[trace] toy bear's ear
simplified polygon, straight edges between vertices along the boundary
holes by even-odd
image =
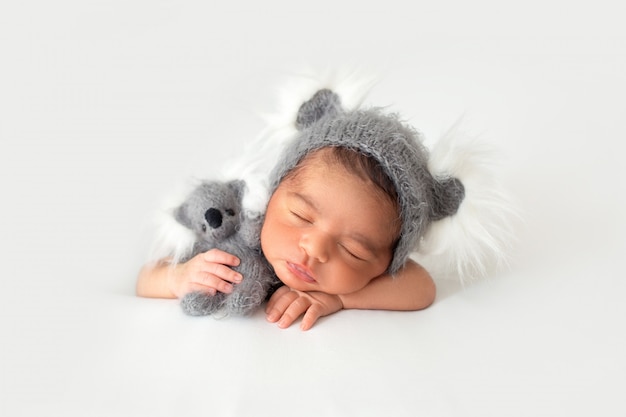
[[[454,215],[458,210],[465,196],[465,188],[461,182],[461,181],[453,177],[446,178],[435,178],[433,183],[432,194],[432,201],[430,217],[434,221],[442,219],[446,217]]]
[[[299,109],[296,120],[296,128],[299,130],[303,130],[319,120],[323,117],[328,116],[333,116],[341,111],[341,102],[339,96],[329,89],[321,89],[314,94],[312,98],[302,104]]]
[[[174,210],[174,216],[175,220],[184,226],[190,228],[192,228],[192,223],[188,215],[187,214],[187,203],[183,203],[183,204]]]
[[[234,180],[229,182],[228,182],[227,186],[234,192],[236,196],[240,199],[244,196],[243,195],[245,188],[245,182],[242,180]]]

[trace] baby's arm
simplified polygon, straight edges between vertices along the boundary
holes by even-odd
[[[436,287],[430,275],[423,267],[412,260],[408,260],[403,268],[393,277],[389,275],[383,275],[370,281],[368,285],[362,289],[350,294],[339,295],[345,309],[403,310],[408,311],[424,309],[433,303],[436,295]]]
[[[393,277],[389,275],[383,275],[372,280],[361,290],[348,294],[334,295],[316,292],[306,293],[283,287],[272,296],[266,309],[267,319],[271,322],[278,322],[279,326],[283,328],[290,326],[297,318],[303,315],[301,330],[308,330],[319,318],[343,309],[415,310],[419,310],[427,307],[433,303],[436,295],[436,287],[431,277],[425,269],[410,259],[404,267]]]
[[[213,249],[203,253],[199,254],[184,263],[172,264],[167,260],[146,264],[139,273],[136,288],[137,296],[156,298],[180,298],[190,292],[199,291],[214,294],[218,291],[230,294],[233,288],[231,284],[242,281],[243,276],[229,267],[239,265],[239,259],[234,256],[220,250]]]

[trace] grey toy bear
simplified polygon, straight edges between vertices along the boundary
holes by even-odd
[[[242,274],[244,278],[241,283],[235,285],[232,293],[228,294],[219,292],[215,295],[199,292],[193,292],[186,295],[181,299],[181,307],[188,314],[194,316],[209,315],[219,311],[227,314],[246,315],[251,313],[265,300],[271,289],[280,283],[261,252],[259,238],[262,219],[255,220],[246,218],[240,209],[245,183],[239,180],[227,182],[204,181],[193,190],[186,200],[174,211],[174,217],[179,223],[193,231],[197,237],[191,253],[181,260],[186,261],[197,254],[214,248],[218,248],[239,258],[241,262],[238,267],[233,268]]]

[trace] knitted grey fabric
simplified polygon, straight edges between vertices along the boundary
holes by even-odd
[[[271,175],[271,191],[275,190],[283,178],[307,155],[313,151],[326,147],[344,147],[364,154],[378,161],[395,186],[402,223],[399,239],[388,272],[394,274],[403,267],[411,252],[417,249],[420,238],[426,231],[431,222],[455,214],[464,196],[464,185],[456,178],[434,178],[428,170],[428,153],[418,132],[399,121],[397,115],[387,114],[376,108],[361,110],[343,111],[339,97],[332,91],[325,89],[319,91],[300,107],[295,124],[300,133],[286,148]]]

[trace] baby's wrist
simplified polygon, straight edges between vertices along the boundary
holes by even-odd
[[[181,272],[181,265],[177,263],[178,264],[171,264],[169,263],[163,266],[166,268],[166,288],[171,294],[174,298],[179,298],[179,283],[180,279],[179,279]]]
[[[336,295],[336,297],[338,301],[340,306],[340,310],[346,309],[345,308],[345,301],[342,295]]]

